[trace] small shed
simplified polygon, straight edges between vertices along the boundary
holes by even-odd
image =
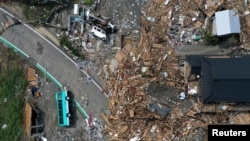
[[[237,10],[226,10],[222,11],[219,11],[215,13],[215,17],[213,27],[213,34],[219,36],[221,36],[231,34],[235,34],[240,33],[240,22],[238,12]]]

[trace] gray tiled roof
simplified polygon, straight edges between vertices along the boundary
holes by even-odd
[[[207,103],[212,102],[250,102],[250,56],[241,56],[243,57],[231,58],[212,58],[204,57],[202,60],[202,77],[201,81],[202,91],[202,96],[203,102]]]

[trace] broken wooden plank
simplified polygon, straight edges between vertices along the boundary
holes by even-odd
[[[128,130],[128,126],[127,125],[123,126],[120,130],[120,133],[124,133]]]
[[[131,109],[129,111],[129,116],[130,118],[134,118],[134,111],[135,110]]]
[[[136,79],[143,77],[142,76],[140,73],[139,75],[129,77],[126,79],[130,81]]]
[[[157,44],[155,43],[151,46],[154,48],[162,49],[163,47],[163,45],[161,44]]]

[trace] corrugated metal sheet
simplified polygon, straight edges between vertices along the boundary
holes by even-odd
[[[216,31],[218,36],[225,35],[233,33],[240,33],[240,24],[238,12],[237,10],[223,10],[225,11],[220,11],[215,13],[216,25]]]

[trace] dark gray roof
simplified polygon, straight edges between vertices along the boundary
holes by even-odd
[[[241,56],[243,57],[225,58],[212,58],[204,57],[202,60],[202,77],[201,81],[202,91],[202,96],[203,102],[207,103],[212,102],[250,102],[250,56]]]
[[[201,67],[201,63],[203,56],[201,55],[189,55],[187,56],[186,57],[186,61],[191,65],[189,66],[196,67]]]
[[[201,68],[202,60],[203,56],[201,55],[189,55],[187,56],[186,57],[186,61],[188,62],[191,67],[191,74],[198,75],[202,74],[201,73]]]
[[[243,56],[245,57],[235,58],[230,58],[220,59],[216,58],[210,59],[211,64],[212,62],[213,68],[213,79],[250,79],[250,57],[248,56]]]

